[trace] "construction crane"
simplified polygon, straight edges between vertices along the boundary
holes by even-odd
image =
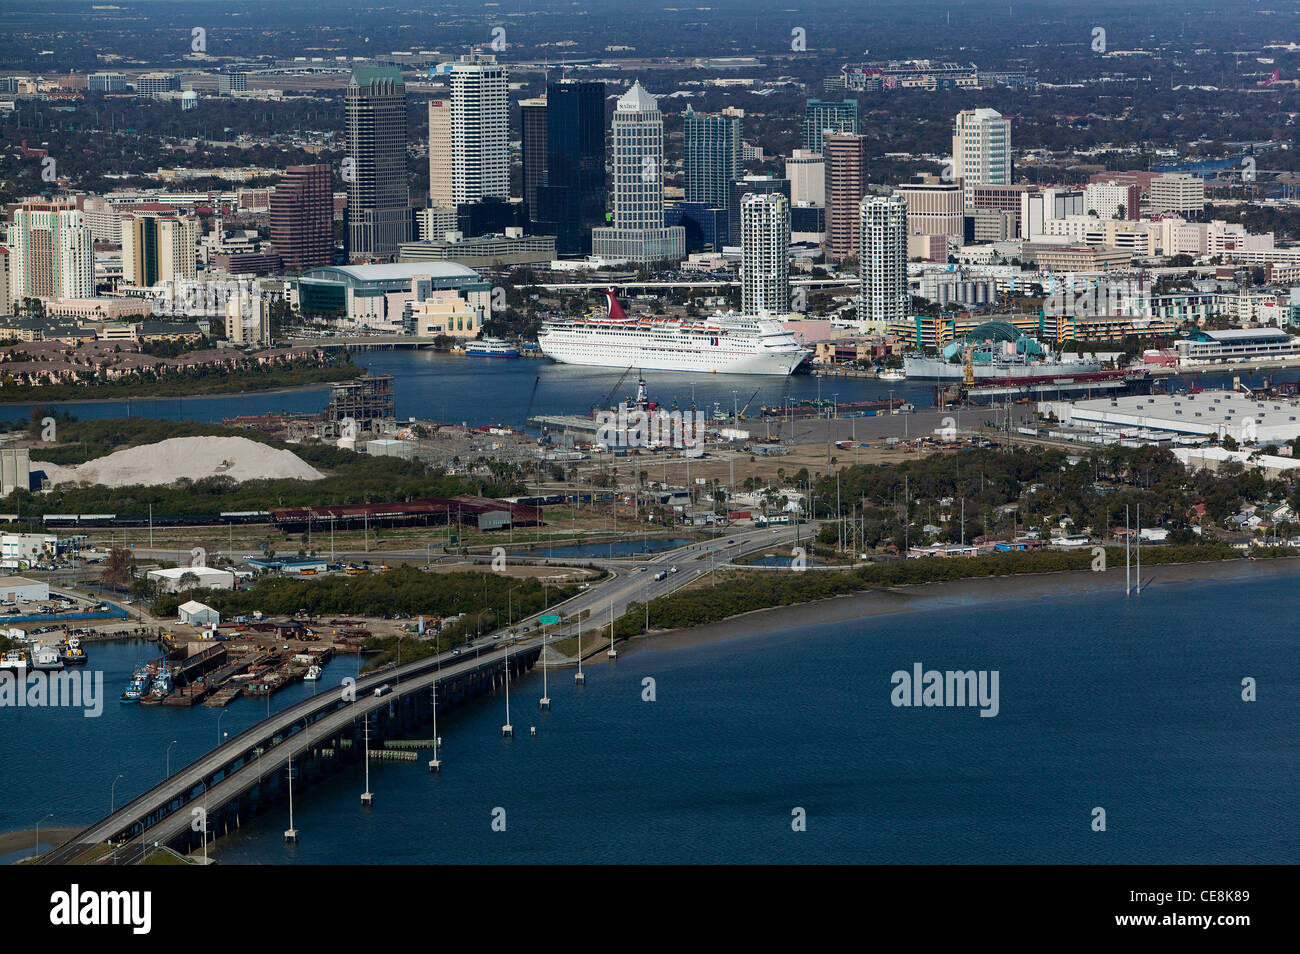
[[[533,387],[531,391],[523,417],[522,422],[525,426],[530,416],[532,407],[534,403],[536,393],[538,389],[540,381],[540,374],[535,379]]]
[[[622,385],[632,368],[629,366],[623,373],[615,384],[605,396],[598,409],[603,410],[609,407],[612,399],[614,395]]]
[[[737,415],[737,420],[745,420],[745,413],[761,389],[761,387],[755,390],[753,395],[740,410]]]
[[[967,347],[965,354],[963,369],[963,382],[965,387],[971,387],[975,384],[975,380],[973,362],[973,357],[974,347]]]

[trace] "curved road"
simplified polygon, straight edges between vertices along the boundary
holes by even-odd
[[[443,677],[464,674],[482,666],[494,666],[508,654],[541,646],[545,639],[532,635],[503,642],[496,638],[480,639],[471,656],[461,648],[360,677],[350,700],[341,692],[325,692],[277,712],[170,776],[40,859],[39,864],[67,864],[116,839],[118,846],[101,860],[105,863],[134,863],[144,859],[154,843],[165,844],[200,823],[192,812],[205,795],[222,805],[258,783],[265,775],[285,769],[290,756],[310,748],[352,722],[393,701],[393,695],[373,696],[373,690],[389,682],[405,691],[427,687]],[[611,610],[615,617],[622,615],[630,603],[662,597],[756,549],[788,545],[815,532],[816,524],[736,531],[661,553],[628,569],[613,569],[619,561],[606,561],[614,575],[558,605],[570,620],[589,610],[588,626],[603,626]],[[160,819],[137,834],[132,830],[142,819],[165,812]],[[218,773],[223,776],[207,790],[204,780]],[[517,622],[535,627],[540,613]],[[546,637],[552,639],[577,631],[566,629]],[[281,735],[280,744],[269,741]]]

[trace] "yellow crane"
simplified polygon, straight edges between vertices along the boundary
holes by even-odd
[[[963,380],[966,387],[972,387],[975,382],[973,362],[973,347],[967,347],[965,354],[963,370],[964,374]]]

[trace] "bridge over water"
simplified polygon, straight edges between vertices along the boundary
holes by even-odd
[[[542,641],[536,638],[484,647],[473,655],[445,653],[362,676],[354,685],[334,687],[269,717],[196,760],[39,859],[39,864],[67,864],[99,860],[104,863],[127,864],[142,862],[158,845],[186,851],[203,843],[205,827],[210,840],[240,827],[244,820],[280,801],[287,793],[289,759],[299,786],[362,756],[364,724],[368,722],[370,747],[426,723],[432,717],[435,685],[438,712],[500,687],[509,672],[513,680],[533,667],[541,652]],[[375,695],[376,688],[392,687],[382,695]]]

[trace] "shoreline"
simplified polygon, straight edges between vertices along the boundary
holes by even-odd
[[[328,389],[334,382],[319,382],[317,383],[262,389],[225,392],[195,393],[180,395],[137,395],[97,398],[93,397],[68,399],[64,398],[54,400],[24,399],[13,401],[0,400],[0,409],[27,405],[47,407],[82,404],[110,404],[144,400],[153,401],[181,401],[208,398],[238,398],[267,395],[298,393],[319,389]]]
[[[0,856],[27,849],[36,852],[37,833],[35,829],[0,833]],[[42,826],[40,830],[40,840],[42,844],[56,847],[63,844],[82,831],[85,827],[48,827]],[[14,864],[25,859],[16,859]],[[34,855],[27,855],[23,858],[29,858]]]
[[[637,634],[622,641],[628,652],[654,648],[676,649],[751,635],[766,635],[788,629],[883,616],[1001,600],[1016,601],[1060,594],[1116,593],[1123,588],[1122,565],[1099,573],[1084,569],[874,587],[859,592],[785,606],[759,608],[722,620],[691,627]],[[1218,561],[1154,565],[1144,574],[1143,588],[1208,580],[1223,582],[1272,576],[1300,575],[1300,556],[1262,560]],[[602,652],[598,658],[584,659],[584,666],[608,661]]]

